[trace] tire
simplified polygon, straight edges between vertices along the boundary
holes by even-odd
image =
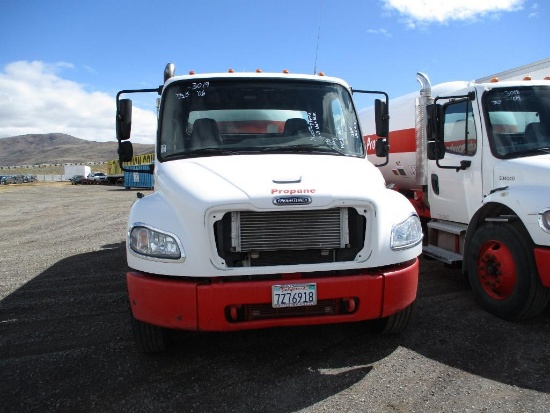
[[[413,319],[415,311],[416,301],[415,301],[399,312],[387,317],[369,322],[370,330],[376,333],[388,335],[400,333],[405,330]]]
[[[401,332],[406,329],[413,318],[415,306],[415,301],[404,309],[397,313],[385,318],[385,322],[384,329],[380,332],[383,334],[396,334]]]
[[[530,238],[518,223],[487,223],[479,228],[474,234],[468,253],[467,273],[473,294],[477,302],[488,312],[500,318],[507,320],[518,320],[536,317],[546,308],[550,299],[550,289],[544,287],[539,279],[533,253],[534,246]]]
[[[132,331],[135,343],[142,352],[147,353],[154,353],[166,351],[168,347],[168,343],[167,330],[164,328],[140,321],[136,319],[131,315],[132,325]]]

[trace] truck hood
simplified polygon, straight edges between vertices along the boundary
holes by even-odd
[[[513,159],[500,161],[495,166],[494,171],[493,182],[494,188],[516,185],[547,185],[550,171],[550,155],[539,155],[530,157]]]
[[[264,155],[241,155],[208,157],[170,161],[157,165],[155,189],[168,196],[183,197],[186,201],[201,203],[206,209],[209,205],[232,204],[248,204],[260,209],[272,208],[280,202],[291,208],[306,204],[316,207],[328,206],[333,200],[362,200],[375,198],[377,193],[385,189],[384,181],[378,169],[365,159],[326,155],[294,155],[266,154]]]

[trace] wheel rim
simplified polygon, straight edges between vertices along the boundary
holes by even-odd
[[[511,252],[505,245],[497,241],[492,240],[485,243],[481,246],[478,262],[478,276],[481,286],[487,295],[496,300],[502,300],[507,298],[513,293],[517,277],[516,266]]]

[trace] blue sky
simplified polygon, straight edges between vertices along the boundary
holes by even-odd
[[[427,72],[433,84],[454,80],[472,80],[550,57],[549,34],[550,3],[541,0],[265,0],[138,1],[0,0],[0,138],[31,133],[66,133],[82,139],[114,142],[114,97],[119,89],[155,87],[161,83],[166,62],[175,62],[177,74],[196,72],[254,71],[259,67],[265,72],[287,69],[294,73],[313,73],[315,69],[346,80],[353,87],[359,89],[381,89],[396,97],[419,89],[415,76],[417,71]],[[155,126],[154,97],[134,99],[134,142],[153,143]]]

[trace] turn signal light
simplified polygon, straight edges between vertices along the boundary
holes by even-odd
[[[343,301],[344,308],[347,313],[352,313],[356,310],[357,304],[356,300],[353,298],[344,298]]]

